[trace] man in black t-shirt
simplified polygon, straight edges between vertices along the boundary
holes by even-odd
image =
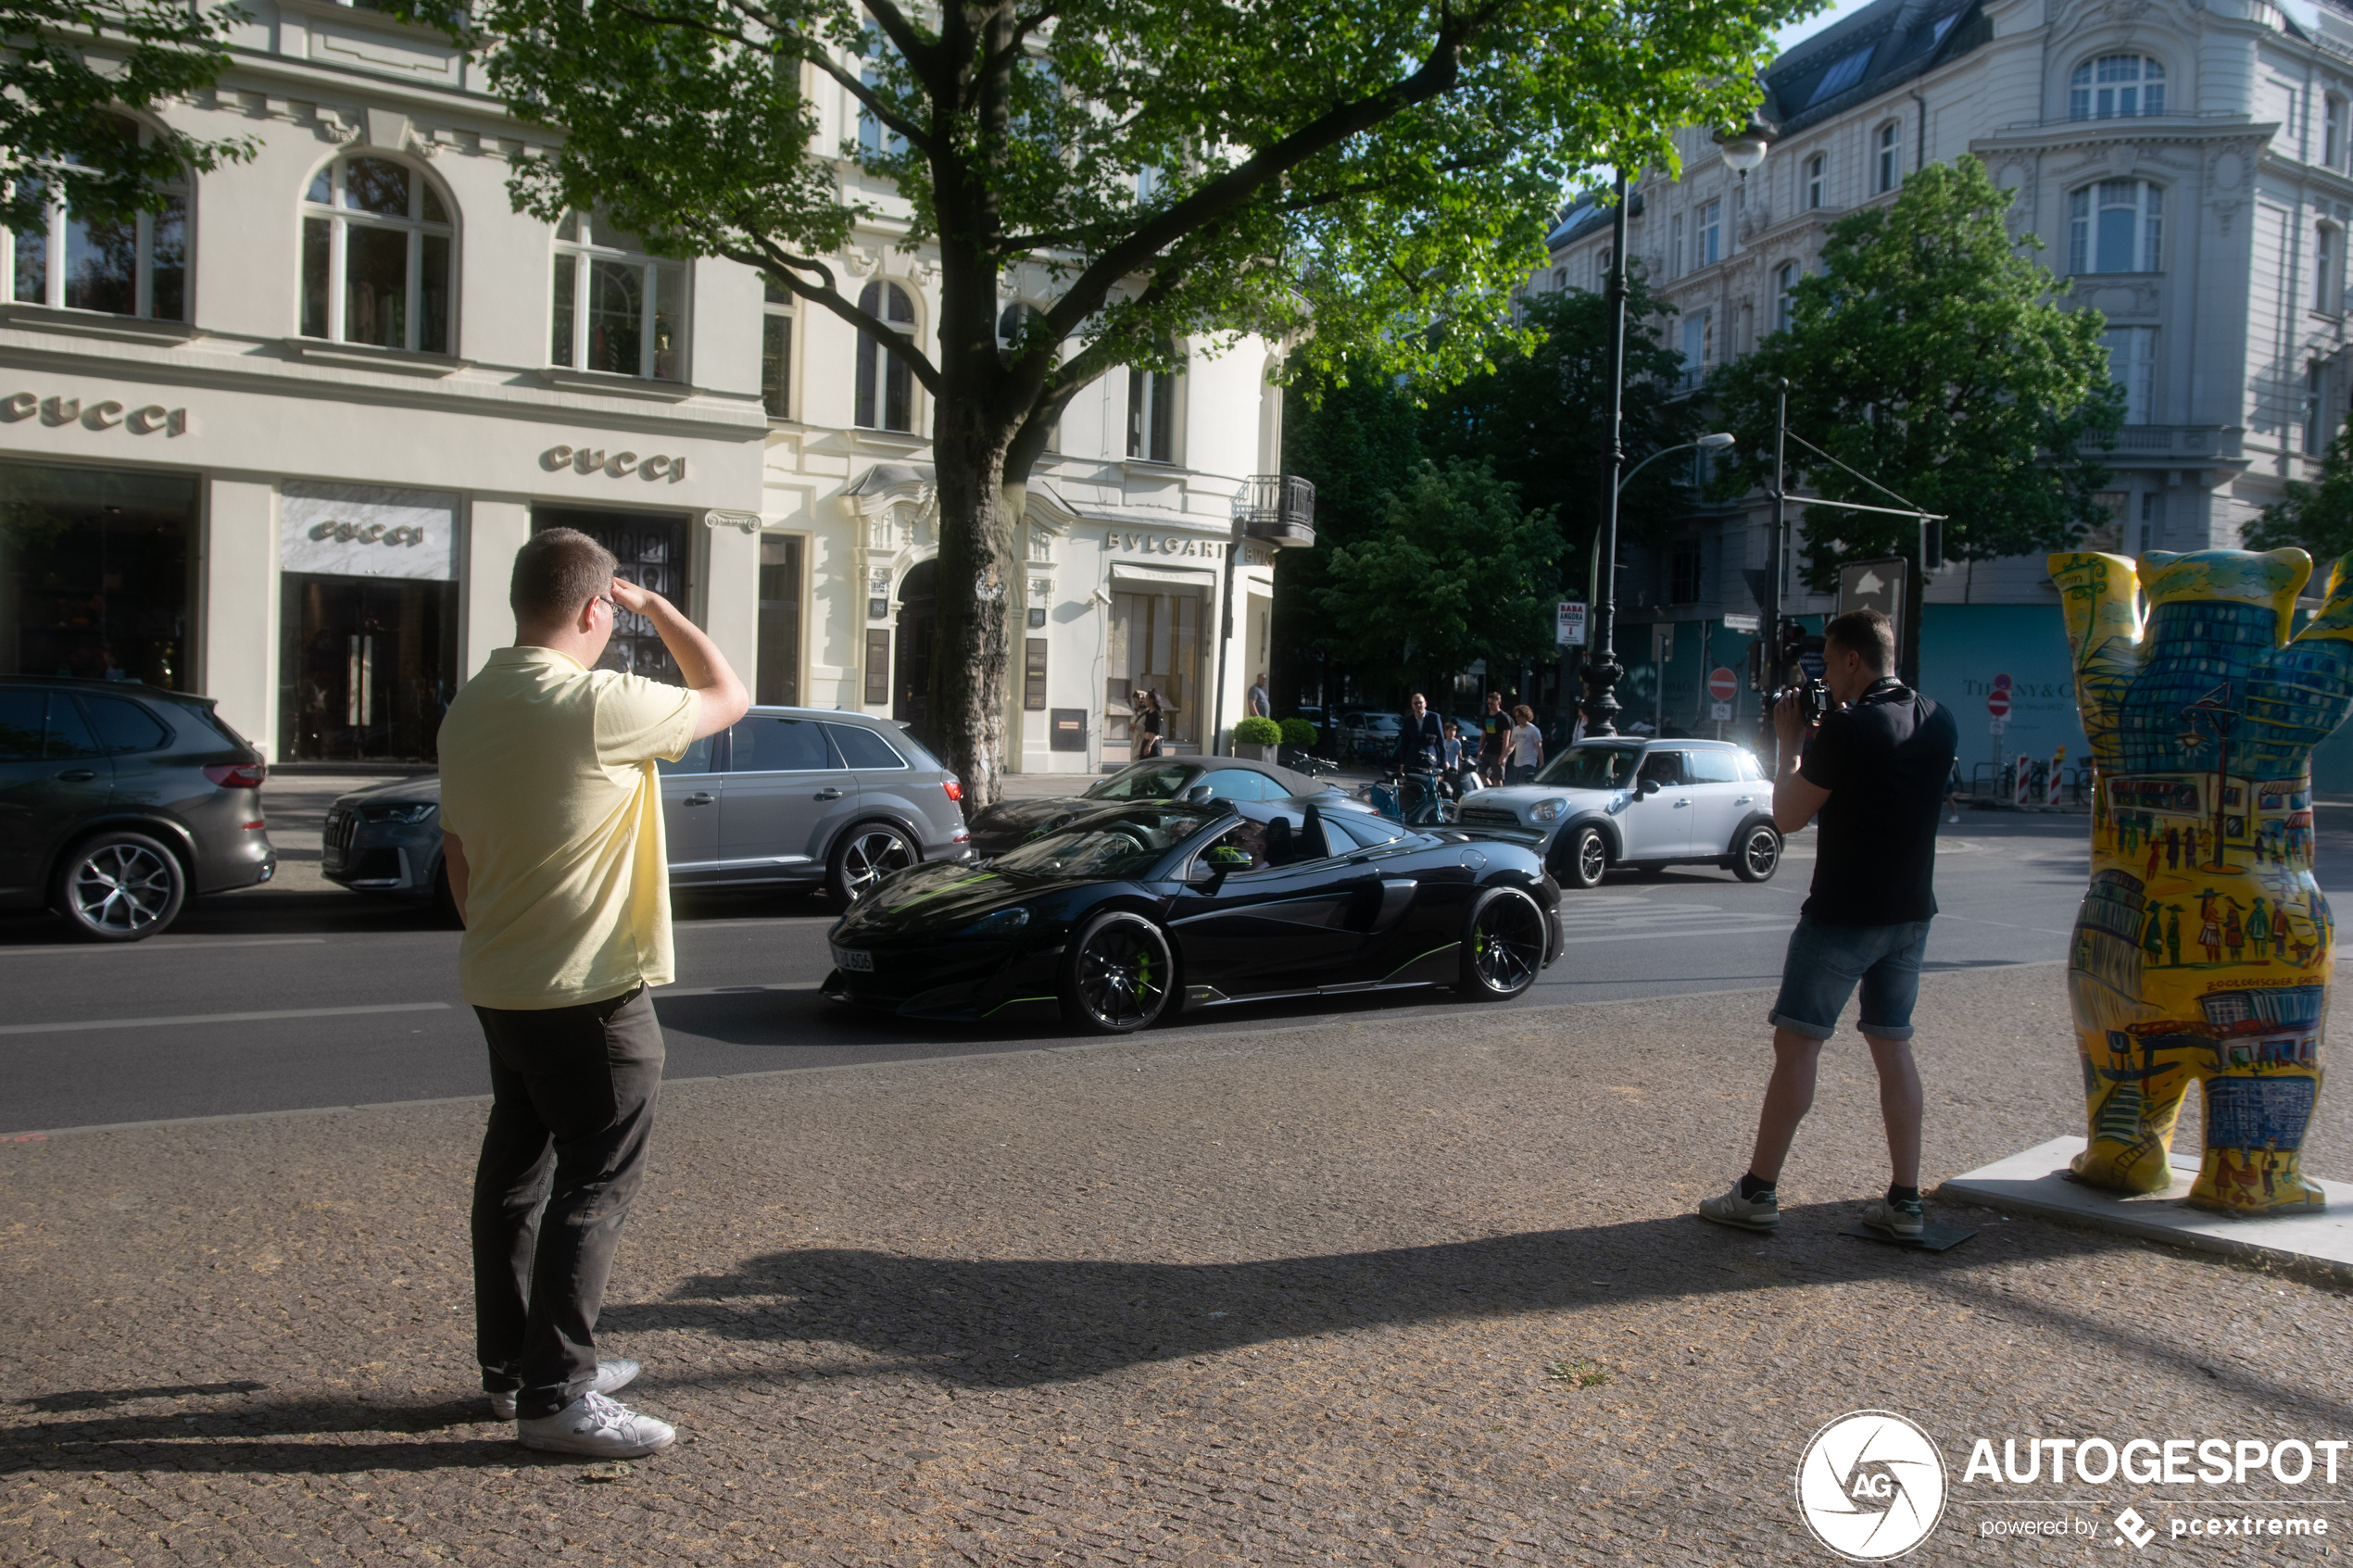
[[[1479,720],[1479,770],[1487,785],[1493,788],[1503,783],[1505,761],[1505,751],[1513,723],[1511,716],[1504,711],[1502,693],[1491,691],[1486,696],[1486,710]]]
[[[1936,909],[1932,888],[1937,817],[1958,744],[1953,715],[1895,680],[1893,624],[1875,609],[1836,617],[1824,630],[1825,681],[1838,705],[1807,736],[1795,694],[1784,696],[1774,708],[1780,759],[1774,792],[1775,824],[1786,834],[1819,815],[1816,866],[1809,897],[1790,940],[1780,995],[1771,1012],[1776,1062],[1767,1089],[1750,1170],[1726,1195],[1701,1203],[1703,1218],[1748,1229],[1771,1230],[1780,1223],[1776,1182],[1800,1122],[1812,1103],[1819,1049],[1859,982],[1860,1024],[1877,1068],[1894,1177],[1885,1198],[1866,1206],[1863,1223],[1899,1238],[1917,1238],[1925,1225],[1918,1189],[1922,1093],[1910,1046],[1912,1011],[1929,923]]]

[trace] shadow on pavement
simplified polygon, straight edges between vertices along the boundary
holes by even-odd
[[[460,1468],[512,1468],[544,1461],[507,1436],[404,1443],[335,1442],[335,1436],[356,1434],[422,1434],[491,1423],[486,1400],[476,1397],[427,1403],[370,1403],[333,1398],[244,1399],[232,1405],[195,1412],[183,1406],[151,1414],[109,1415],[76,1422],[43,1421],[18,1427],[0,1439],[0,1474],[35,1467],[86,1472],[181,1471],[283,1474]],[[48,1396],[20,1402],[51,1411],[64,1399],[91,1399],[107,1401],[259,1390],[263,1385],[239,1382],[173,1388],[131,1389]]]

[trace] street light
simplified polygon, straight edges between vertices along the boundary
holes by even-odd
[[[1733,133],[1717,132],[1715,138],[1725,164],[1738,172],[1744,181],[1748,172],[1761,165],[1772,142],[1779,134],[1779,126],[1752,117],[1741,129]]]
[[[1642,468],[1663,457],[1685,450],[1720,451],[1730,447],[1736,444],[1736,437],[1728,433],[1710,433],[1694,441],[1665,448],[1645,458],[1617,482],[1620,492]]]

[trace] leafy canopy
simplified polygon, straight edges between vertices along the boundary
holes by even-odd
[[[2353,424],[2342,425],[2323,453],[2319,482],[2287,481],[2282,500],[2264,508],[2244,535],[2249,549],[2267,550],[2288,546],[2304,548],[2317,561],[2333,561],[2353,551]]]
[[[1720,493],[1728,496],[1770,482],[1776,381],[1789,382],[1788,429],[1930,512],[1948,514],[1942,533],[1947,559],[1987,559],[2060,548],[2109,515],[2093,497],[2109,476],[2082,447],[2104,447],[2123,414],[2095,310],[2067,310],[2048,298],[2052,277],[2025,253],[2042,248],[2035,235],[2014,243],[2003,222],[2012,194],[1996,188],[1977,158],[1915,172],[1890,205],[1855,211],[1830,226],[1821,274],[1802,279],[1792,293],[1793,324],[1719,373],[1714,391],[1749,460],[1730,468]],[[1911,520],[1811,505],[1802,510],[1806,582],[1819,590],[1832,586],[1841,561],[1912,553],[1918,527]],[[1887,496],[1793,442],[1786,450],[1792,492],[1804,486],[1829,499],[1888,506]]]
[[[84,219],[120,218],[162,203],[157,182],[253,156],[249,138],[208,143],[167,127],[150,126],[145,138],[113,108],[145,109],[208,84],[230,61],[221,39],[235,14],[229,6],[204,13],[182,0],[0,0],[0,221],[19,232],[44,230],[47,202],[56,195]]]

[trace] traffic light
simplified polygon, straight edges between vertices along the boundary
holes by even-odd
[[[1751,642],[1747,653],[1746,677],[1748,689],[1753,692],[1762,693],[1768,690],[1766,662],[1766,643],[1761,637]]]

